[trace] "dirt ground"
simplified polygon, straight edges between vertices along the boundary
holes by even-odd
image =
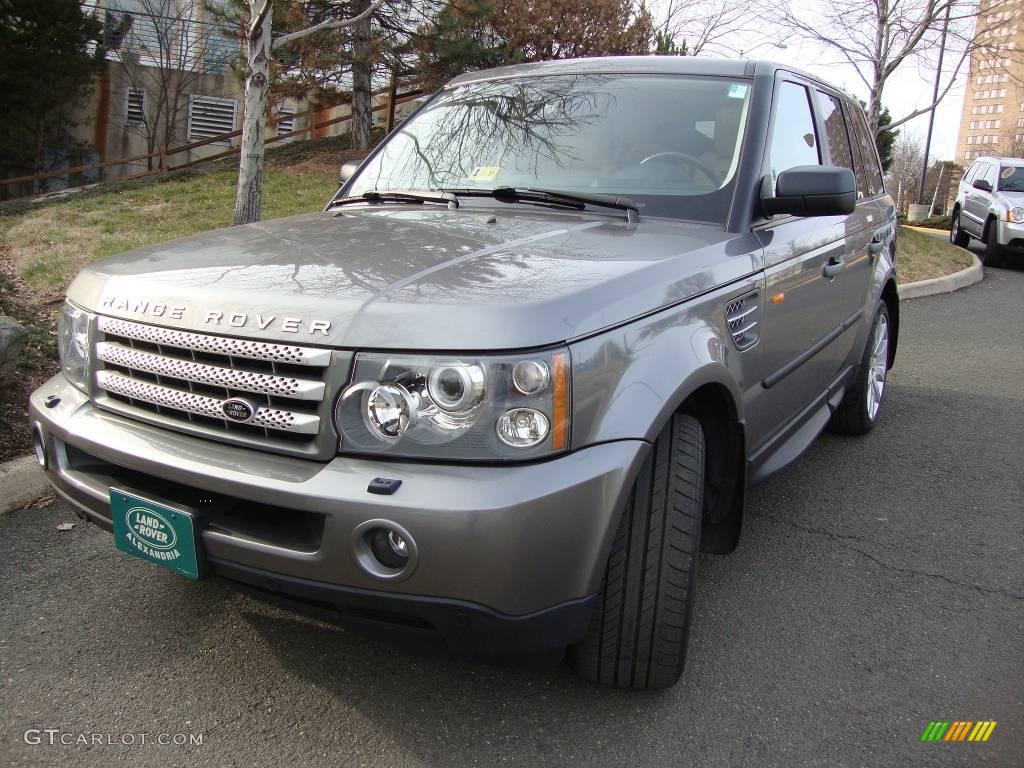
[[[44,381],[58,371],[55,346],[56,316],[62,299],[60,295],[38,295],[28,291],[13,269],[8,248],[0,242],[0,314],[13,317],[26,327],[28,334],[16,376],[11,382],[0,386],[0,463],[31,452],[30,434],[27,425],[27,406],[29,394]]]

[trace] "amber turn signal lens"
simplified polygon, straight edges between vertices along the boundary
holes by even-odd
[[[552,411],[551,446],[552,450],[565,450],[568,446],[569,392],[569,376],[568,355],[565,351],[552,355],[553,406]]]

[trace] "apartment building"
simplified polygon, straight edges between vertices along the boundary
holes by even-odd
[[[955,161],[964,167],[980,155],[1024,156],[1024,0],[986,0],[981,3],[976,24],[976,41],[983,43],[972,54],[959,129]]]

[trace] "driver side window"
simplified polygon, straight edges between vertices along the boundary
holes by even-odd
[[[782,83],[778,91],[770,148],[770,165],[773,187],[779,173],[797,166],[820,164],[819,143],[816,134],[809,92],[805,86],[786,81]]]

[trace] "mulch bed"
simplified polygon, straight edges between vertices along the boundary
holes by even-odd
[[[55,348],[57,312],[63,297],[59,295],[38,295],[28,290],[16,273],[9,257],[9,249],[0,242],[0,314],[12,317],[24,325],[29,333],[19,361],[19,366],[14,380],[0,387],[0,463],[32,452],[31,439],[27,424],[28,412],[28,399],[31,392],[47,379],[56,373],[59,367]]]

